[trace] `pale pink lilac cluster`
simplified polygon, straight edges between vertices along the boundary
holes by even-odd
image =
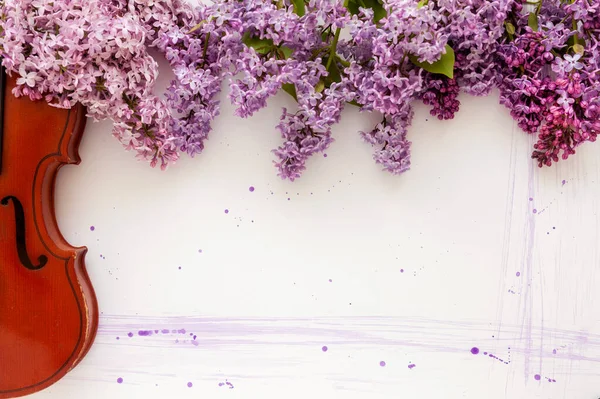
[[[0,49],[4,66],[19,79],[15,94],[43,100],[61,108],[83,103],[92,119],[111,119],[114,123],[113,135],[142,158],[164,168],[184,153],[193,156],[202,152],[214,119],[219,115],[219,99],[224,83],[229,83],[229,98],[238,117],[248,118],[267,106],[268,101],[283,90],[295,98],[296,106],[284,108],[277,129],[283,141],[273,152],[278,173],[284,179],[295,180],[302,175],[311,156],[326,151],[334,141],[332,130],[346,105],[358,106],[361,111],[379,113],[382,121],[360,136],[375,148],[374,161],[387,171],[396,174],[406,172],[412,163],[408,131],[414,115],[412,104],[419,100],[431,108],[431,114],[441,120],[452,119],[460,107],[460,92],[482,97],[498,87],[502,102],[523,130],[539,136],[533,156],[541,166],[569,157],[582,142],[595,141],[600,124],[599,76],[600,70],[600,7],[597,1],[579,0],[449,0],[223,0],[192,6],[180,0],[0,0]],[[164,97],[153,91],[159,69],[150,51],[162,52],[176,74]]]
[[[19,74],[14,95],[28,97],[34,100],[43,99],[57,107],[70,107],[77,103],[84,104],[91,119],[99,120],[108,118],[114,121],[113,133],[127,149],[133,150],[142,158],[149,160],[153,166],[159,164],[163,167],[177,158],[176,146],[169,128],[170,112],[169,106],[152,91],[158,74],[158,65],[148,52],[160,21],[164,28],[174,21],[172,12],[176,9],[186,9],[178,2],[168,2],[169,6],[163,6],[164,2],[152,2],[155,8],[150,10],[146,1],[77,0],[63,1],[53,0],[21,0],[2,2],[0,27],[3,36],[0,42],[2,61],[8,72]]]

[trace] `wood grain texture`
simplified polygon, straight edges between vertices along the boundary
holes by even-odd
[[[58,229],[54,209],[54,186],[57,172],[62,165],[80,163],[77,149],[86,121],[83,106],[65,110],[10,95],[10,91],[15,85],[15,78],[8,78],[7,94],[4,98],[2,166],[0,182],[2,229],[0,257],[0,366],[0,399],[26,395],[44,389],[59,380],[76,364],[89,349],[96,333],[98,313],[95,295],[84,266],[85,247],[73,247],[64,238]]]

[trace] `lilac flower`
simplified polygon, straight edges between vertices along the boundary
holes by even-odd
[[[575,69],[579,70],[583,68],[584,66],[585,65],[578,61],[582,58],[580,54],[571,55],[567,53],[564,57],[564,61],[566,65],[564,67],[564,71],[566,72],[570,72],[574,69]]]
[[[489,94],[494,87],[500,90],[500,100],[523,130],[538,137],[532,156],[541,167],[571,156],[582,142],[595,141],[600,127],[600,45],[600,2],[584,0],[544,0],[535,11],[538,29],[532,28],[525,0],[441,0],[431,1],[384,0],[376,12],[365,3],[357,9],[340,0],[312,0],[305,2],[302,16],[293,1],[221,0],[192,7],[178,0],[29,0],[0,2],[0,54],[9,73],[18,75],[15,94],[64,108],[83,103],[92,119],[112,119],[114,137],[152,166],[168,167],[183,152],[193,156],[202,152],[214,119],[219,115],[219,96],[224,81],[229,83],[229,97],[239,117],[248,118],[266,106],[269,100],[284,89],[298,102],[294,109],[284,109],[277,128],[283,141],[273,152],[280,177],[292,180],[300,178],[311,156],[327,149],[334,141],[332,131],[348,102],[366,112],[380,112],[383,121],[361,137],[374,147],[374,160],[390,173],[402,173],[410,168],[409,128],[412,120],[412,102],[419,99],[431,107],[431,115],[450,120],[459,111],[459,91],[478,96]],[[163,99],[153,92],[159,69],[149,51],[162,52],[176,74]],[[425,66],[447,60],[449,46],[455,55],[453,77]],[[345,28],[349,36],[340,35]]]

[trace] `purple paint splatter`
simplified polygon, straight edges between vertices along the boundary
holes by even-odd
[[[255,190],[256,189],[252,186],[250,186],[249,189],[250,192],[254,192]]]
[[[332,279],[327,280],[331,283],[332,281]]]
[[[123,378],[119,377],[117,380],[117,383],[122,384],[123,382]]]
[[[416,366],[416,365],[411,363],[411,364],[408,365],[408,368],[411,369],[415,368]]]
[[[516,272],[516,276],[519,277],[520,277],[521,273],[520,272]]]
[[[379,365],[382,367],[385,367],[386,366],[386,362],[384,361],[380,361]]]
[[[138,335],[141,336],[150,336],[154,333],[152,331],[148,330],[140,330],[139,332],[138,330]]]
[[[470,352],[474,355],[475,355],[479,354],[480,350],[479,352],[479,348],[475,347],[471,348]]]
[[[566,180],[562,180],[562,185],[563,187],[566,183]]]
[[[130,331],[127,335],[129,336],[127,337],[131,337],[129,338],[133,337],[133,333],[131,332]]]
[[[328,351],[328,347],[326,346],[324,346],[321,348],[323,352],[327,352]]]
[[[95,226],[91,225],[93,226],[90,226],[90,231],[94,231],[95,230]]]
[[[193,383],[192,382],[188,382],[187,385],[190,389],[193,385]]]
[[[403,273],[404,273],[404,269],[400,269],[400,272]]]
[[[534,379],[538,381],[541,380],[541,376],[539,374],[535,374],[537,375],[534,375]]]
[[[536,214],[537,214],[538,210],[537,212],[537,209],[533,209],[533,213]]]

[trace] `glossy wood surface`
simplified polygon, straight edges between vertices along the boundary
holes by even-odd
[[[96,335],[98,314],[96,298],[84,265],[85,247],[75,248],[67,243],[58,229],[54,211],[54,184],[57,171],[64,164],[79,164],[77,149],[85,124],[85,109],[79,106],[69,110],[54,108],[41,101],[33,102],[26,98],[16,98],[9,92],[15,85],[15,78],[7,77],[3,100],[3,128],[0,182],[0,398],[18,397],[42,390],[59,380],[82,359],[89,349]]]

